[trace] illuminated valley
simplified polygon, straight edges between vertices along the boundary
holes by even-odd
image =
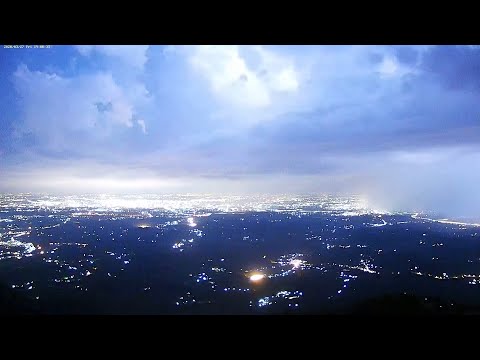
[[[81,196],[59,197],[23,194],[2,196],[0,202],[0,281],[33,301],[42,313],[118,314],[257,314],[326,313],[340,311],[361,300],[387,293],[414,293],[422,297],[443,296],[448,301],[474,303],[480,300],[477,287],[480,283],[478,242],[480,238],[478,225],[431,219],[425,214],[391,213],[370,209],[360,197],[300,196],[223,197],[210,195]]]

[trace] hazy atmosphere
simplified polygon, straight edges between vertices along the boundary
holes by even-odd
[[[443,314],[480,315],[480,141],[480,46],[171,46],[86,45],[78,46],[4,45],[0,54],[0,314],[77,315],[230,315]]]
[[[450,216],[473,216],[480,211],[479,169],[480,46],[94,46],[53,46],[49,49],[0,49],[0,192],[97,193],[322,193],[361,194],[377,207],[387,210],[436,210]]]

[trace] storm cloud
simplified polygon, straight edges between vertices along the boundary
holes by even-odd
[[[55,46],[47,53],[10,52],[3,48],[4,65],[0,69],[0,132],[0,186],[3,191],[109,191],[328,192],[363,193],[380,206],[405,209],[435,208],[453,214],[479,212],[480,192],[475,185],[479,179],[480,101],[480,48],[476,46],[93,46]]]

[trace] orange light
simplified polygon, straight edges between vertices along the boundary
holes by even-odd
[[[250,276],[250,281],[257,282],[263,279],[264,279],[265,275],[263,274],[254,274]]]

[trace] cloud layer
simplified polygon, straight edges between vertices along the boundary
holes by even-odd
[[[471,199],[477,199],[474,183],[480,173],[475,169],[480,133],[480,48],[467,46],[102,46],[56,47],[55,53],[33,61],[20,53],[11,58],[2,73],[5,78],[3,93],[15,94],[15,101],[9,101],[1,118],[3,134],[0,146],[4,177],[0,183],[3,189],[11,188],[13,178],[24,188],[45,188],[52,173],[64,190],[80,188],[76,171],[61,180],[66,164],[82,163],[81,172],[88,175],[93,188],[157,189],[168,183],[189,184],[177,189],[203,190],[250,191],[265,189],[281,192],[324,191],[365,192],[391,206],[450,207],[457,212]],[[34,174],[38,184],[19,180],[29,173]],[[112,185],[115,177],[98,171],[107,167],[110,174],[117,173],[118,185]],[[474,203],[463,208],[475,209]],[[455,199],[465,199],[454,206]]]

